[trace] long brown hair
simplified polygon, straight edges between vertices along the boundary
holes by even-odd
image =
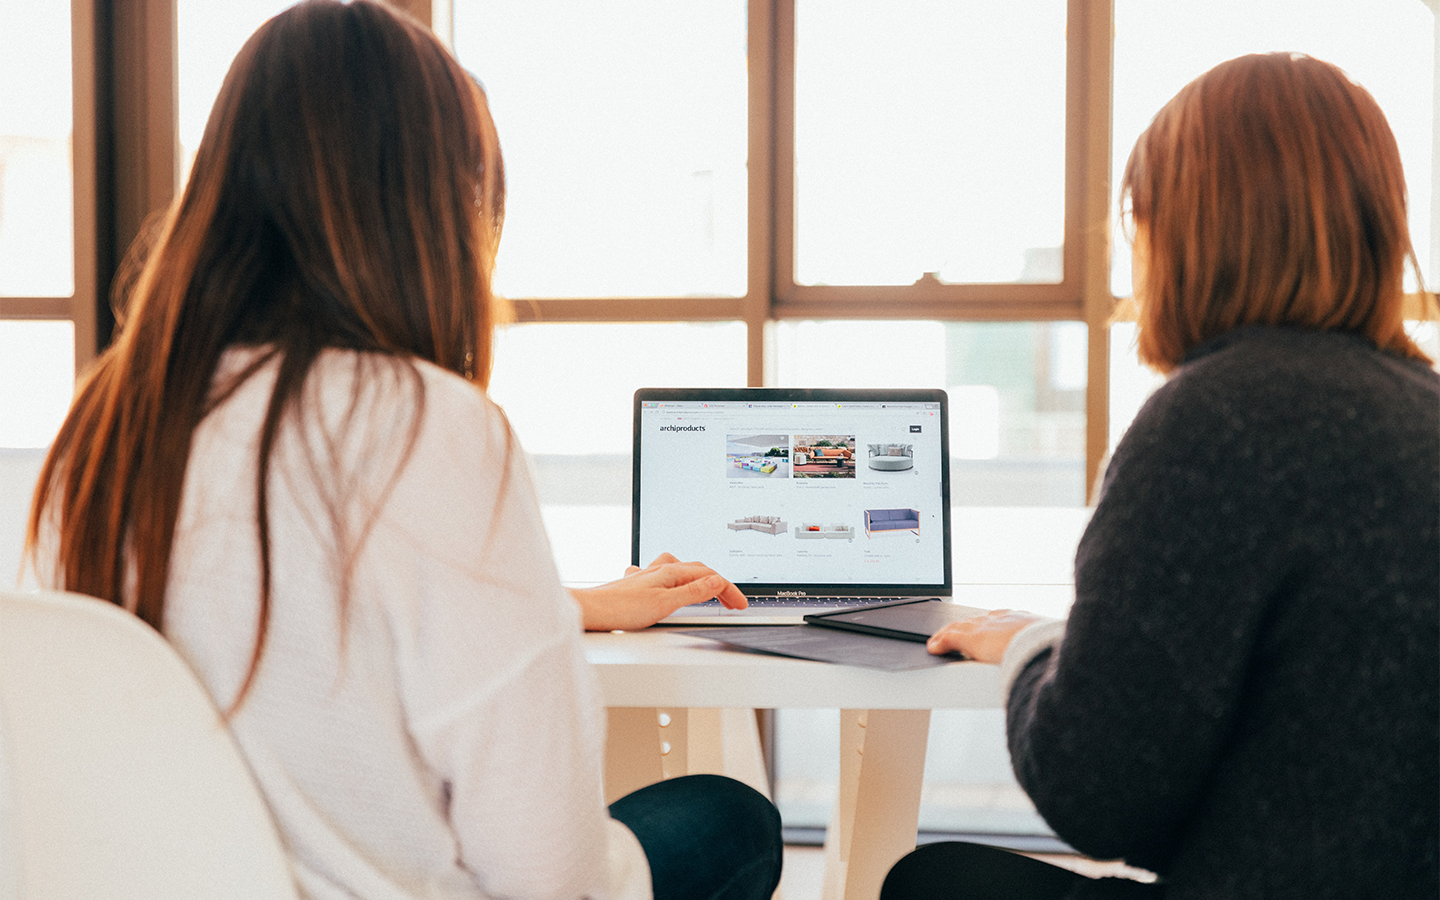
[[[1141,360],[1163,372],[1175,368],[1197,344],[1245,324],[1261,324],[1358,333],[1383,349],[1405,356],[1428,359],[1403,330],[1403,273],[1406,260],[1421,276],[1407,226],[1405,185],[1397,143],[1375,99],[1333,65],[1300,54],[1276,53],[1244,56],[1216,66],[1183,88],[1157,115],[1131,152],[1122,181],[1122,203],[1128,200],[1143,274],[1135,287]]]
[[[116,602],[161,628],[169,564],[192,437],[202,418],[260,364],[215,393],[212,384],[222,352],[239,344],[266,347],[278,370],[261,435],[256,491],[262,577],[259,634],[242,698],[264,645],[271,585],[266,487],[272,446],[284,415],[298,406],[307,372],[324,349],[340,348],[431,362],[486,386],[495,313],[490,278],[503,215],[503,173],[498,141],[482,90],[425,27],[373,1],[307,0],[267,21],[242,48],[219,91],[186,188],[158,226],[133,277],[119,280],[117,337],[83,380],[41,472],[26,535],[30,554],[53,524],[57,586]]]

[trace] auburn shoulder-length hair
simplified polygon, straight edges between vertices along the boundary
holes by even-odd
[[[171,552],[192,437],[203,416],[267,360],[278,359],[278,374],[261,435],[256,491],[262,574],[258,660],[264,640],[271,586],[266,491],[271,449],[283,416],[298,406],[306,373],[322,351],[334,347],[431,362],[486,386],[495,310],[489,282],[503,217],[503,173],[498,141],[482,90],[425,27],[374,1],[307,0],[267,21],[243,46],[220,89],[185,189],[147,243],[135,273],[118,281],[116,338],[82,382],[41,473],[26,535],[32,558],[42,534],[58,586],[116,602],[160,629]],[[269,350],[239,379],[214,391],[216,367],[225,349],[244,344]]]
[[[1121,201],[1131,217],[1138,261],[1136,291],[1139,359],[1164,373],[1176,367],[1193,347],[1237,327],[1258,324],[1362,334],[1380,348],[1405,356],[1428,359],[1403,330],[1403,272],[1406,259],[1421,276],[1407,227],[1405,183],[1397,144],[1382,112],[1370,94],[1333,65],[1300,54],[1274,53],[1244,56],[1216,66],[1187,85],[1160,111],[1132,149],[1122,180]]]

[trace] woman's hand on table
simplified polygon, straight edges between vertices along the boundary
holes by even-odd
[[[1012,637],[1026,627],[1043,619],[1039,616],[1014,610],[1000,609],[947,625],[929,638],[926,645],[929,652],[936,655],[958,652],[968,659],[997,664],[1001,661]]]
[[[632,630],[649,627],[683,606],[716,598],[727,608],[743,610],[749,603],[740,590],[709,567],[697,562],[682,562],[670,554],[663,554],[645,568],[629,566],[621,579],[591,588],[571,588],[570,592],[581,606],[583,625],[587,631]]]

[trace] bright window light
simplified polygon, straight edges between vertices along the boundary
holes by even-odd
[[[0,448],[44,448],[51,443],[70,405],[74,388],[74,327],[70,321],[28,320],[0,320]]]
[[[0,296],[67,297],[74,292],[72,174],[70,141],[72,128],[71,27],[68,2],[0,3],[0,115]]]
[[[1435,84],[1436,23],[1433,5],[1419,0],[1214,0],[1204,3],[1157,3],[1152,0],[1115,0],[1113,183],[1118,190],[1125,163],[1135,141],[1156,112],[1185,84],[1221,61],[1254,52],[1299,51],[1338,65],[1376,98],[1396,136],[1408,187],[1411,236],[1428,283],[1440,285],[1440,259],[1433,188],[1436,107]],[[1112,288],[1119,297],[1130,294],[1130,256],[1128,243],[1118,238],[1112,256]],[[1406,290],[1416,289],[1412,276]]]

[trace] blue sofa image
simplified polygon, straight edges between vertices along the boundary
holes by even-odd
[[[920,516],[918,510],[905,508],[907,509],[868,509],[864,511],[865,526],[868,537],[877,532],[912,531],[917,534],[920,524]]]

